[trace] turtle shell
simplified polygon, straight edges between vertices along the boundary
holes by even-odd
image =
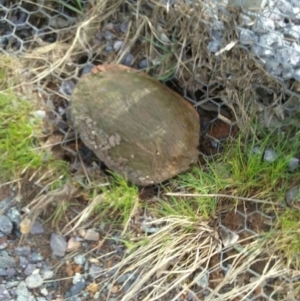
[[[200,125],[198,114],[191,104],[169,88],[145,73],[131,68],[119,65],[101,65],[93,68],[91,73],[81,77],[73,93],[70,112],[73,125],[83,141],[108,168],[121,174],[130,181],[139,185],[148,185],[162,182],[188,169],[192,163],[197,162]]]

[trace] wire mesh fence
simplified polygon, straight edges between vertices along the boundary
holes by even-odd
[[[77,7],[75,1],[18,1],[0,0],[0,53],[13,57],[17,57],[23,62],[22,75],[32,82],[32,90],[50,108],[53,122],[62,133],[67,132],[66,110],[73,90],[79,78],[97,64],[116,62],[148,71],[177,90],[193,103],[200,113],[203,136],[209,137],[201,152],[208,154],[218,152],[221,142],[234,135],[251,114],[256,114],[265,126],[278,126],[283,130],[287,127],[299,128],[300,96],[300,2],[296,0],[252,1],[222,1],[178,0],[104,1],[95,9],[95,1],[81,0],[81,7]],[[236,222],[232,225],[228,217],[220,217],[220,237],[237,237],[237,245],[222,248],[209,267],[199,272],[197,294],[205,300],[300,300],[295,287],[300,280],[299,275],[290,275],[288,271],[282,271],[282,275],[273,275],[270,260],[267,254],[253,254],[252,266],[246,267],[239,266],[238,259],[244,256],[244,245],[248,238],[256,235],[271,223],[275,217],[266,213],[256,204],[254,208],[239,207],[230,217]],[[256,290],[251,292],[249,283],[257,281]],[[234,288],[236,293],[235,299],[229,294]],[[238,271],[234,274],[227,272],[234,268]],[[225,275],[235,275],[229,280]],[[236,287],[244,287],[239,292]]]

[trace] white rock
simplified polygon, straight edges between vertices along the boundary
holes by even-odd
[[[271,31],[275,30],[275,25],[274,21],[268,18],[262,17],[261,17],[257,19],[253,27],[253,31],[254,31],[258,33],[269,33],[267,32]]]
[[[269,32],[269,33],[261,35],[259,39],[259,43],[262,45],[267,46],[273,46],[275,43],[276,45],[277,46],[282,46],[283,44],[283,38],[282,34],[277,33],[273,32]]]
[[[257,42],[257,38],[253,32],[249,30],[245,29],[241,29],[240,34],[240,43],[242,43],[244,45],[251,45],[256,42]]]
[[[291,158],[288,164],[288,170],[292,172],[294,172],[299,166],[299,159],[294,157],[292,158]]]
[[[276,153],[273,149],[266,149],[264,153],[263,160],[269,163],[270,163],[274,162],[277,158],[278,157]]]

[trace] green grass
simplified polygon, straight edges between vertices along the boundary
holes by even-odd
[[[22,170],[31,168],[35,169],[39,167],[43,164],[43,153],[35,150],[36,144],[36,131],[38,127],[39,120],[33,120],[30,116],[33,109],[31,103],[25,100],[19,100],[11,91],[3,93],[0,92],[0,154],[1,178],[7,180],[11,177],[17,176]]]
[[[110,186],[102,188],[102,196],[101,201],[95,208],[95,212],[99,217],[103,221],[108,222],[115,225],[126,225],[129,221],[131,217],[134,213],[134,209],[138,206],[138,190],[137,186],[129,184],[123,177],[115,173],[112,173],[112,180]]]
[[[274,227],[271,231],[274,235],[266,235],[266,239],[276,242],[277,252],[282,252],[289,262],[298,265],[295,260],[299,260],[300,248],[300,213],[295,209],[289,208],[285,202],[285,195],[287,190],[296,185],[300,185],[300,173],[299,168],[294,172],[288,172],[288,161],[294,156],[299,156],[300,142],[297,135],[281,134],[276,131],[269,133],[257,127],[256,134],[249,138],[241,137],[227,146],[223,152],[216,158],[208,162],[204,170],[196,167],[189,172],[178,176],[172,183],[172,190],[180,191],[179,196],[174,195],[162,207],[164,214],[186,215],[195,220],[199,216],[207,220],[217,214],[221,206],[223,211],[229,210],[245,199],[251,202],[262,201],[262,208],[274,211],[277,217]],[[277,156],[275,161],[270,163],[264,160],[264,149],[273,149]],[[261,153],[253,153],[253,148],[260,145]],[[226,199],[225,208],[216,199]]]
[[[62,0],[59,0],[58,2],[67,8],[76,13],[80,15],[83,15],[84,13],[84,9],[82,5],[80,0],[73,0],[72,3],[73,4],[70,4]]]

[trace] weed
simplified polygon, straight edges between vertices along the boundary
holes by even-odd
[[[70,10],[80,15],[83,15],[84,13],[84,9],[82,5],[80,0],[74,0],[72,5],[63,0],[59,0],[60,5],[61,4]]]
[[[109,188],[103,187],[103,197],[101,203],[96,206],[95,210],[103,222],[104,221],[108,221],[113,224],[120,225],[126,225],[129,221],[138,203],[138,190],[137,186],[128,184],[128,182],[121,176],[115,173],[112,173],[112,182]]]
[[[36,138],[35,129],[36,131],[38,121],[34,124],[30,123],[30,114],[33,109],[31,105],[28,101],[20,100],[16,98],[13,92],[6,92],[5,94],[0,92],[0,118],[1,122],[0,127],[0,154],[1,176],[3,180],[7,180],[12,177],[17,177],[18,173],[25,169],[32,168],[34,169],[40,167],[43,163],[43,153],[34,150]]]
[[[300,249],[299,212],[286,206],[284,199],[286,191],[295,183],[299,184],[300,174],[299,170],[292,173],[287,170],[290,158],[297,155],[300,145],[300,141],[287,133],[283,134],[277,131],[269,132],[256,128],[256,134],[251,139],[239,137],[235,143],[228,145],[220,156],[209,161],[207,167],[203,170],[197,167],[185,174],[179,176],[172,182],[178,193],[167,193],[174,197],[171,199],[172,205],[164,206],[164,210],[168,213],[181,212],[190,216],[202,215],[206,219],[218,213],[220,198],[229,200],[226,204],[228,212],[230,205],[236,206],[239,202],[239,198],[253,203],[260,200],[261,210],[274,210],[277,218],[273,226],[275,235],[266,236],[266,239],[277,240],[276,248],[279,252],[283,252],[290,263],[299,260]],[[266,160],[266,151],[271,151],[274,155],[271,161]]]

